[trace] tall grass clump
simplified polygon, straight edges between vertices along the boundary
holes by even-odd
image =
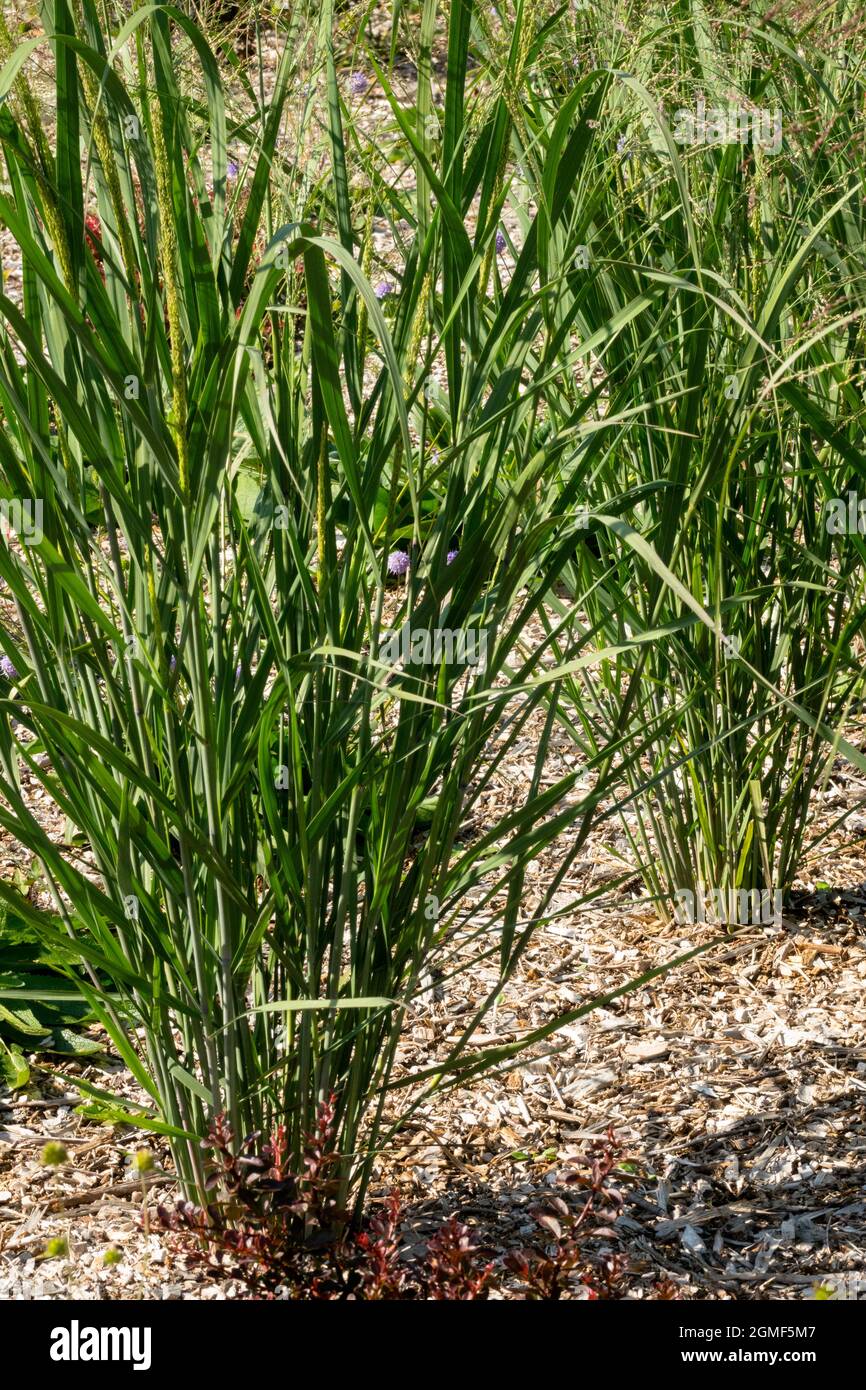
[[[858,128],[864,64],[839,50],[826,14],[798,31],[733,10],[711,27],[702,4],[634,8],[627,52],[592,10],[580,16],[592,47],[618,62],[594,146],[566,215],[591,259],[581,275],[569,269],[556,308],[563,331],[563,362],[575,365],[576,386],[547,396],[555,421],[567,419],[577,397],[591,389],[596,428],[557,480],[564,501],[578,509],[585,540],[567,571],[556,650],[575,667],[561,705],[576,741],[594,752],[659,730],[651,761],[628,774],[635,794],[622,822],[648,889],[665,903],[682,891],[785,893],[795,878],[807,842],[811,800],[840,754],[862,770],[862,754],[843,739],[844,722],[863,695],[864,539],[848,512],[862,476],[864,329],[863,141]],[[684,129],[699,133],[698,102],[725,113],[734,108],[754,132],[756,113],[766,113],[757,139],[677,139]],[[563,79],[556,61],[542,71],[531,130],[534,145],[552,139],[549,95]],[[655,23],[663,7],[675,25],[661,32]],[[566,264],[553,239],[555,264]]]
[[[349,177],[361,136],[331,50],[332,12],[293,16],[270,93],[248,89],[248,112],[228,120],[219,62],[183,10],[145,7],[105,29],[91,0],[49,6],[48,39],[24,43],[4,63],[0,135],[6,168],[0,219],[21,250],[24,298],[0,294],[0,474],[6,499],[40,504],[0,553],[6,604],[0,639],[7,665],[0,709],[0,823],[37,857],[55,906],[52,914],[16,899],[16,908],[67,969],[148,1099],[132,1111],[83,1081],[95,1111],[168,1134],[185,1191],[205,1191],[200,1141],[219,1114],[239,1139],[278,1122],[297,1164],[319,1108],[333,1093],[339,1206],[361,1197],[391,1112],[386,1108],[404,1017],[435,967],[447,978],[485,957],[498,964],[497,980],[433,1071],[446,1079],[494,1060],[470,1051],[471,1036],[515,968],[565,869],[524,919],[521,894],[527,863],[581,816],[570,858],[585,838],[595,804],[648,748],[600,748],[593,794],[576,795],[577,773],[548,780],[544,760],[558,708],[555,649],[536,620],[574,545],[549,470],[576,437],[585,402],[552,431],[544,394],[561,372],[560,283],[546,274],[552,237],[574,237],[565,213],[590,148],[581,118],[597,115],[604,82],[587,81],[560,119],[556,139],[534,152],[544,204],[506,284],[498,266],[498,236],[520,88],[536,30],[518,23],[501,92],[471,97],[469,5],[451,6],[443,122],[430,122],[435,5],[423,7],[417,110],[407,113],[377,68],[417,193],[412,200],[381,179],[359,189]],[[473,835],[470,826],[509,750],[529,736],[536,751],[528,782]],[[403,259],[378,293],[369,239],[373,214],[398,217],[409,227]],[[53,60],[57,133],[43,133],[25,61],[38,42]],[[67,819],[74,845],[48,837],[21,782],[25,770]],[[299,178],[294,154],[312,146],[321,175]]]

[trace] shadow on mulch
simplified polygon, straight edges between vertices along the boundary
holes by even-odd
[[[866,1152],[862,1070],[854,1049],[811,1049],[801,1063],[799,1092],[810,1069],[831,1066],[851,1073],[852,1084],[819,1105],[801,1102],[791,1090],[777,1105],[742,1119],[722,1133],[695,1135],[685,1141],[656,1114],[653,1154],[640,1153],[638,1144],[629,1145],[629,1170],[610,1175],[624,1201],[609,1236],[583,1238],[579,1244],[589,1264],[598,1266],[613,1253],[627,1257],[629,1272],[623,1286],[625,1297],[651,1297],[656,1281],[672,1279],[684,1298],[778,1299],[812,1297],[817,1286],[862,1273],[862,1296],[866,1299],[866,1170],[861,1155]],[[429,1239],[452,1214],[467,1225],[485,1258],[500,1261],[508,1250],[543,1246],[545,1237],[531,1211],[557,1195],[576,1205],[581,1193],[569,1187],[564,1175],[579,1166],[570,1164],[507,1188],[457,1174],[445,1195],[404,1205],[402,1231],[410,1255],[421,1254]],[[780,1071],[768,1065],[758,1076],[777,1076]]]

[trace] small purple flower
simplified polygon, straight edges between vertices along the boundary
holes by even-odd
[[[349,89],[352,95],[358,97],[363,96],[367,90],[369,84],[368,79],[364,73],[359,71],[355,71],[350,75],[349,82]]]
[[[234,160],[229,160],[226,167],[226,171],[228,179],[237,179],[239,170],[238,165]]]
[[[617,152],[621,155],[625,152],[627,141],[626,136],[622,135],[617,141]]]
[[[449,565],[456,559],[459,553],[459,549],[448,550],[446,558],[446,563]]]
[[[0,659],[0,672],[9,682],[17,679],[19,674],[17,670],[9,657],[4,654]]]
[[[169,670],[172,675],[176,670],[177,664],[176,657],[172,655],[169,662]]]
[[[496,253],[500,254],[504,253],[507,247],[507,243],[505,235],[501,230],[497,230],[495,240],[495,245]]]
[[[377,299],[381,301],[390,295],[394,292],[394,286],[391,282],[385,281],[381,281],[375,288],[374,292]]]
[[[395,550],[388,555],[387,564],[387,569],[389,574],[395,576],[400,576],[405,575],[410,566],[409,556],[406,552],[399,550]]]

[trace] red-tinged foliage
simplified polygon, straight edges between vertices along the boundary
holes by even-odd
[[[574,1171],[566,1175],[565,1182],[587,1194],[582,1204],[575,1212],[559,1195],[530,1210],[539,1226],[548,1236],[548,1244],[542,1248],[512,1252],[506,1258],[506,1264],[525,1286],[527,1298],[555,1301],[581,1285],[585,1299],[608,1299],[620,1297],[628,1267],[626,1256],[618,1254],[606,1256],[598,1266],[590,1266],[582,1252],[580,1241],[590,1236],[616,1238],[614,1223],[623,1204],[623,1194],[610,1183],[611,1174],[622,1161],[622,1150],[609,1127],[606,1139],[593,1143],[588,1172]]]
[[[334,1147],[334,1097],[319,1110],[316,1127],[305,1142],[300,1176],[293,1172],[284,1127],[279,1125],[263,1145],[256,1133],[234,1148],[232,1132],[224,1116],[215,1118],[206,1145],[214,1165],[207,1184],[215,1197],[206,1210],[181,1201],[172,1211],[158,1209],[163,1226],[178,1234],[189,1259],[209,1264],[244,1281],[253,1297],[287,1297],[300,1300],[429,1301],[484,1301],[503,1286],[495,1262],[486,1262],[470,1228],[454,1215],[432,1236],[421,1259],[408,1259],[401,1238],[402,1211],[399,1194],[392,1192],[357,1233],[349,1230],[347,1213],[338,1210],[332,1173],[338,1157]],[[622,1154],[610,1130],[607,1139],[594,1145],[586,1172],[570,1172],[564,1181],[583,1196],[577,1207],[555,1193],[530,1210],[544,1238],[533,1249],[508,1251],[500,1265],[518,1280],[507,1285],[508,1295],[529,1300],[557,1301],[563,1298],[614,1299],[623,1296],[629,1268],[625,1256],[611,1252],[590,1262],[580,1243],[589,1237],[616,1237],[612,1226],[624,1200],[610,1180]],[[681,1296],[672,1281],[663,1279],[653,1286],[651,1297],[671,1300]]]
[[[381,1211],[370,1219],[367,1229],[356,1236],[355,1240],[363,1298],[377,1301],[404,1298],[408,1293],[409,1270],[400,1257],[400,1235],[401,1207],[399,1195],[392,1191]]]
[[[475,1257],[479,1250],[472,1242],[470,1229],[453,1216],[429,1242],[426,1260],[426,1297],[435,1300],[471,1301],[486,1297],[493,1271],[493,1264],[488,1264],[480,1268]]]
[[[668,1276],[663,1276],[654,1282],[652,1286],[652,1298],[657,1301],[667,1300],[665,1301],[682,1300],[682,1292],[673,1280]]]
[[[337,1207],[334,1178],[329,1174],[338,1158],[333,1149],[334,1097],[320,1107],[315,1131],[306,1138],[300,1177],[290,1170],[284,1126],[278,1126],[267,1142],[259,1147],[260,1133],[247,1136],[236,1150],[233,1146],[233,1134],[224,1114],[216,1117],[203,1147],[213,1155],[213,1168],[206,1185],[215,1197],[205,1210],[188,1202],[179,1202],[171,1212],[162,1206],[157,1211],[163,1227],[194,1238],[186,1246],[189,1258],[224,1267],[228,1265],[258,1293],[271,1294],[285,1285],[291,1289],[306,1272],[305,1258],[310,1250],[333,1243],[347,1217]]]

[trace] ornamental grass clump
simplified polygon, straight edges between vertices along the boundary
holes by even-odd
[[[552,429],[544,399],[561,369],[560,278],[548,276],[550,238],[563,250],[574,237],[565,211],[588,152],[582,117],[596,118],[605,81],[590,78],[563,111],[555,137],[532,155],[546,194],[506,287],[494,257],[513,122],[509,84],[479,124],[468,113],[469,9],[452,6],[442,146],[428,133],[434,5],[423,11],[418,123],[400,107],[385,73],[376,73],[418,177],[410,240],[387,322],[365,263],[366,198],[356,208],[347,176],[347,108],[330,49],[330,5],[310,31],[327,106],[323,149],[330,175],[318,185],[299,178],[281,143],[287,105],[301,82],[297,28],[286,35],[272,89],[239,128],[228,124],[219,63],[194,23],[172,6],[118,12],[109,33],[91,0],[49,5],[49,38],[26,41],[0,73],[0,139],[7,175],[0,219],[23,258],[23,302],[0,293],[0,478],[6,497],[39,499],[42,525],[0,548],[0,573],[8,600],[0,644],[19,675],[0,697],[0,824],[35,856],[55,908],[47,912],[0,886],[78,990],[144,1093],[139,1106],[81,1079],[90,1114],[167,1135],[186,1200],[206,1205],[212,1195],[201,1142],[219,1117],[234,1137],[280,1130],[288,1170],[297,1171],[321,1106],[333,1093],[333,1222],[359,1209],[377,1153],[399,1119],[394,1088],[413,1084],[416,1098],[516,1056],[576,1011],[499,1050],[473,1051],[472,1035],[507,983],[586,837],[595,806],[646,750],[640,740],[580,794],[577,772],[545,777],[546,749],[559,712],[552,644],[533,627],[574,546],[549,474],[582,425],[584,404]],[[434,967],[446,981],[482,959],[498,968],[436,1065],[413,1077],[394,1077],[402,1024]],[[24,59],[38,47],[52,59],[59,124],[52,147],[36,125]],[[505,756],[525,737],[533,748],[527,782],[480,827],[472,821]],[[526,915],[522,903],[526,866],[582,816],[561,866]],[[45,834],[21,777],[25,770],[67,820],[76,849]],[[245,147],[242,203],[228,168],[228,144]],[[407,630],[409,652],[389,661],[381,650],[389,632]],[[529,35],[523,32],[509,61],[522,81]],[[471,238],[462,216],[477,194],[482,208]],[[388,581],[394,554],[410,555],[397,586]],[[428,394],[434,360],[445,374]]]
[[[700,6],[684,5],[673,35],[639,19],[624,72],[623,42],[590,12],[581,17],[599,51],[615,66],[586,174],[569,195],[566,213],[584,252],[577,266],[552,236],[542,276],[563,275],[556,311],[562,332],[562,363],[575,369],[576,383],[547,399],[556,432],[571,418],[576,398],[589,402],[597,423],[559,477],[563,507],[574,508],[574,552],[549,622],[558,657],[573,669],[559,695],[559,711],[580,747],[594,755],[655,732],[650,760],[627,774],[633,794],[621,802],[623,829],[646,886],[662,906],[681,906],[683,920],[704,920],[703,902],[724,904],[710,915],[735,926],[774,921],[809,848],[810,811],[840,756],[862,773],[866,763],[844,728],[864,695],[865,543],[846,502],[862,467],[866,258],[861,190],[864,168],[853,73],[834,58],[830,34],[800,33],[775,18],[754,29],[738,10],[710,31]],[[689,112],[718,107],[732,90],[743,113],[781,112],[781,139],[721,140],[692,121],[691,144],[676,134]],[[556,137],[548,100],[532,112],[532,149]],[[628,165],[613,152],[610,133],[629,131]],[[536,84],[549,95],[562,80],[555,62]]]

